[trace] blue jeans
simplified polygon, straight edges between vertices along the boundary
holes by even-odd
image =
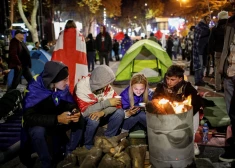
[[[32,144],[34,149],[37,153],[39,156],[40,160],[42,164],[42,168],[51,168],[52,166],[52,157],[50,153],[48,148],[48,144],[46,138],[45,138],[48,134],[47,130],[48,131],[45,127],[37,126],[35,126],[28,129],[29,130],[29,134],[31,138]],[[82,129],[79,129],[75,130],[71,130],[70,139],[67,145],[66,146],[66,154],[71,153],[77,146],[82,136]],[[53,146],[53,152],[55,153],[59,150],[60,146],[57,145],[61,143],[60,142],[61,135],[66,133],[62,128],[61,132],[60,130],[58,130],[55,132],[60,131],[58,134],[54,132],[52,136]]]
[[[107,130],[105,131],[104,135],[107,137],[111,137],[117,135],[117,134],[122,123],[124,118],[124,113],[123,109],[117,109],[115,112],[104,117],[97,121],[96,120],[92,120],[88,117],[85,117],[86,123],[86,128],[84,136],[84,145],[87,149],[91,149],[93,147],[94,143],[94,137],[97,130],[100,125],[103,125],[108,124]]]
[[[174,57],[174,59],[177,59],[177,51],[173,51],[172,54]]]
[[[195,85],[196,84],[200,82],[203,82],[204,71],[205,67],[203,65],[203,55],[199,55],[199,57],[200,63],[199,63],[201,66],[199,69],[195,70],[194,77],[195,81]]]
[[[128,131],[132,128],[139,122],[141,124],[145,127],[146,127],[146,113],[143,111],[141,111],[135,115],[132,116],[124,120],[122,128],[123,130]]]

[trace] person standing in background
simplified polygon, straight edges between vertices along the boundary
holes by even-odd
[[[88,72],[90,72],[94,70],[95,59],[96,53],[95,46],[95,42],[93,38],[92,33],[88,34],[88,35],[86,43],[87,54],[88,66]]]
[[[119,43],[115,38],[113,45],[113,50],[115,54],[116,61],[119,61],[120,60],[119,55]]]
[[[98,52],[99,55],[100,65],[104,64],[103,63],[103,59],[105,59],[105,63],[108,67],[109,65],[109,55],[111,54],[112,46],[112,42],[111,37],[107,31],[106,33],[106,27],[102,25],[101,27],[100,25],[100,32],[96,37],[96,48]]]
[[[211,33],[209,39],[209,51],[210,53],[214,53],[215,51],[214,59],[215,57],[215,88],[216,92],[221,92],[222,87],[221,86],[222,82],[221,79],[221,75],[219,72],[219,67],[221,55],[223,48],[224,43],[225,29],[228,17],[228,12],[224,11],[220,11],[222,12],[218,13],[218,24],[214,27],[212,28]]]
[[[201,20],[196,26],[194,32],[193,54],[193,66],[195,73],[194,77],[196,86],[205,86],[205,82],[203,80],[204,74],[204,70],[207,63],[207,55],[208,49],[207,51],[209,37],[210,35],[210,31],[209,27],[210,17],[208,16],[204,16]]]
[[[191,26],[190,29],[189,33],[188,31],[187,39],[186,50],[188,54],[188,59],[190,62],[190,75],[194,75],[193,66],[193,46],[194,34],[195,26]]]
[[[18,30],[15,31],[15,36],[10,42],[9,53],[9,57],[8,68],[10,69],[14,69],[14,75],[13,80],[11,85],[8,89],[8,91],[14,89],[16,89],[19,83],[20,83],[21,77],[23,75],[25,79],[26,79],[28,83],[33,79],[33,77],[30,71],[31,65],[31,60],[29,51],[27,47],[23,41],[24,39],[24,34],[27,32],[22,32],[24,31],[18,29]]]
[[[55,46],[52,56],[52,60],[60,61],[67,65],[69,68],[69,83],[70,81],[69,89],[71,93],[73,93],[74,87],[78,80],[82,78],[82,76],[87,76],[88,74],[87,62],[86,47],[85,39],[84,37],[77,28],[76,24],[73,20],[69,20],[66,22],[65,29],[61,31]]]
[[[186,41],[184,37],[183,36],[181,43],[180,42],[182,53],[182,60],[185,60],[186,56],[185,55]]]
[[[225,141],[230,145],[225,148],[225,153],[224,153],[219,156],[219,160],[227,162],[234,162],[235,158],[235,127],[235,104],[234,106],[235,98],[235,46],[235,14],[234,12],[233,15],[232,16],[228,18],[228,20],[226,24],[226,31],[224,39],[224,43],[220,61],[219,68],[219,73],[223,75],[224,79],[223,84],[224,82],[224,95],[226,106],[227,112],[230,118],[231,127],[232,131],[232,137],[229,138]],[[235,0],[230,0],[231,5],[232,3],[233,9],[235,13],[235,1]],[[234,166],[233,164],[232,167]]]
[[[170,58],[172,59],[172,53],[173,41],[173,37],[174,36],[170,35],[167,40],[166,49],[167,52]]]
[[[177,55],[179,50],[180,42],[178,37],[176,35],[174,39],[173,38],[173,43],[172,52],[175,60],[177,60]]]

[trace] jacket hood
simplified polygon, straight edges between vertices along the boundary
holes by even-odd
[[[64,68],[69,68],[66,65],[60,62],[56,61],[50,61],[46,62],[44,69],[44,71],[42,73],[43,82],[46,88],[47,87],[52,83],[52,82],[59,72]]]
[[[92,92],[99,89],[103,88],[114,81],[115,80],[115,76],[114,73],[110,67],[106,65],[100,65],[100,66],[94,69],[91,74],[90,80],[90,84],[91,90]]]

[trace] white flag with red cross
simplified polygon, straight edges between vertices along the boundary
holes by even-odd
[[[87,60],[86,49],[86,45],[84,37],[76,28],[68,28],[70,29],[66,29],[60,33],[60,35],[56,43],[53,54],[52,55],[52,60],[60,61],[67,65],[69,69],[69,79],[70,85],[69,89],[71,93],[73,93],[74,87],[78,80],[82,78],[82,76],[87,76],[88,74]]]

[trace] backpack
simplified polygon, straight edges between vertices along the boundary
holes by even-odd
[[[11,90],[5,93],[1,99],[0,97],[0,119],[3,118],[5,119],[10,116],[13,115],[16,110],[21,109],[22,109],[22,97],[23,99],[22,93],[18,90],[14,89],[12,90]]]

